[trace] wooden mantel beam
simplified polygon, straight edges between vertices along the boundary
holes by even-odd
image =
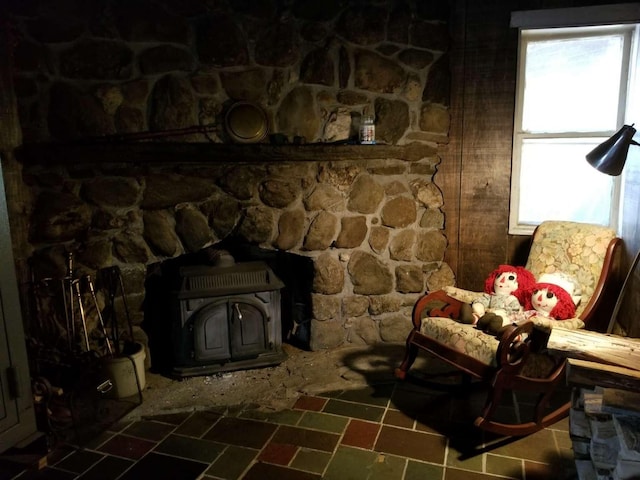
[[[395,159],[414,162],[424,159],[432,159],[434,164],[438,163],[435,146],[421,144],[398,145],[351,145],[317,144],[291,145],[202,143],[145,141],[143,142],[115,143],[110,142],[25,144],[16,152],[19,160],[26,164],[54,165],[59,164],[123,163],[146,164],[171,163],[187,164],[192,163],[258,163],[292,161],[331,161],[382,160]]]

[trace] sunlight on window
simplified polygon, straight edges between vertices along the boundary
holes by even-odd
[[[521,223],[535,225],[545,220],[562,220],[566,219],[608,225],[610,220],[610,204],[613,192],[613,177],[601,174],[585,161],[585,154],[606,138],[595,138],[591,139],[558,139],[524,140],[522,148],[522,163],[520,175],[520,205],[519,218]]]
[[[523,132],[550,132],[571,131],[575,132],[612,130],[616,127],[624,39],[622,35],[607,35],[593,37],[528,41],[526,48],[526,80],[524,94],[523,117]]]

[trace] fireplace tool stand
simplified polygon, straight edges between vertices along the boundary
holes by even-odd
[[[40,430],[49,435],[49,445],[64,441],[81,441],[90,439],[101,430],[95,431],[119,419],[132,408],[130,399],[124,402],[110,398],[114,385],[105,367],[106,362],[124,352],[114,345],[103,317],[94,283],[90,275],[77,276],[73,264],[73,254],[68,253],[66,275],[62,278],[44,278],[37,281],[33,268],[31,274],[32,315],[28,330],[28,340],[32,377],[32,392]],[[141,405],[143,384],[133,359],[123,357],[126,362],[130,361],[135,377],[137,400],[133,406]]]

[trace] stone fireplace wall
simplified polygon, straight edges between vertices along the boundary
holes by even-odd
[[[136,326],[143,324],[144,280],[149,265],[212,246],[232,235],[263,248],[276,249],[312,258],[315,271],[312,296],[311,348],[404,340],[410,327],[410,309],[420,292],[453,283],[453,274],[443,260],[447,242],[443,232],[442,195],[434,181],[440,144],[447,141],[449,114],[448,36],[446,2],[239,1],[219,2],[68,2],[20,2],[11,8],[16,33],[14,82],[23,134],[23,178],[32,203],[21,208],[28,216],[30,263],[41,276],[64,276],[66,252],[74,252],[77,271],[91,274],[106,266],[119,265],[124,275],[128,301]],[[259,104],[267,113],[270,133],[302,138],[305,145],[270,146],[268,137],[259,145],[232,146],[219,127],[205,135],[189,130],[192,126],[218,126],[230,101],[245,100]],[[353,138],[355,118],[375,114],[377,146],[335,145]],[[128,135],[148,131],[162,133],[152,142],[125,143]],[[161,134],[178,129],[190,131],[177,137]]]

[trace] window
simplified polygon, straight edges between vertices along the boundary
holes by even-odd
[[[598,25],[565,27],[553,24],[553,28],[520,27],[518,75],[513,144],[513,164],[509,232],[513,234],[530,234],[542,220],[572,220],[617,226],[621,182],[619,177],[611,177],[598,172],[585,161],[585,156],[590,150],[613,134],[625,123],[633,123],[635,117],[640,124],[640,114],[637,103],[632,100],[636,94],[633,80],[638,62],[638,40],[640,24],[622,24]],[[526,23],[531,21],[531,15],[526,15]]]

